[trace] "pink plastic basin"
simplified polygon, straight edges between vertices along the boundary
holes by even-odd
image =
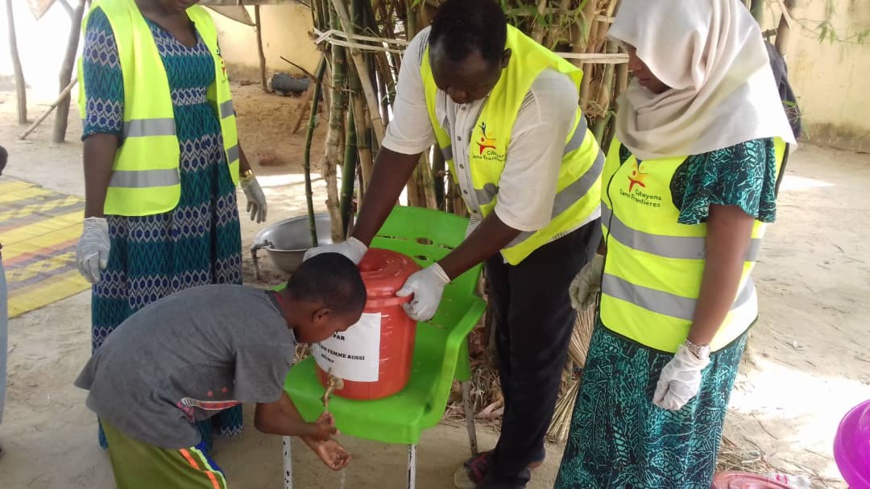
[[[847,413],[840,423],[834,442],[834,458],[843,477],[851,489],[870,489],[870,399],[860,404]]]

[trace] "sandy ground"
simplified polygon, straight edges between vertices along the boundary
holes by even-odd
[[[865,319],[870,313],[870,229],[867,225],[870,202],[865,192],[870,185],[870,157],[806,146],[793,155],[782,190],[778,224],[770,228],[756,276],[763,311],[733,395],[725,435],[734,443],[788,472],[816,474],[818,487],[843,487],[832,460],[832,438],[840,418],[850,407],[870,397],[870,334]],[[71,384],[89,354],[89,293],[83,293],[10,321],[9,390],[0,438],[9,453],[0,463],[0,488],[45,488],[100,489],[114,486],[107,457],[97,446],[95,418],[83,405],[85,395]],[[300,107],[298,100],[263,94],[250,85],[235,89],[242,141],[269,199],[269,222],[304,214],[304,197],[300,167],[304,128],[296,135],[289,135]],[[24,142],[16,140],[23,128],[14,123],[12,93],[0,91],[0,141],[10,152],[9,175],[73,194],[83,194],[78,121],[74,112],[69,131],[71,142],[57,146],[50,143],[51,119]],[[281,440],[248,430],[238,441],[218,441],[214,456],[236,488],[280,488],[281,484]],[[452,488],[452,472],[469,454],[464,427],[447,422],[425,434],[419,450],[418,488]],[[345,442],[357,458],[348,470],[345,488],[404,488],[406,448],[350,439]],[[339,488],[339,476],[319,467],[299,444],[294,452],[296,488]],[[552,487],[562,447],[550,446],[547,463],[535,473],[531,488]],[[259,227],[243,219],[244,247],[249,247]],[[263,255],[267,282],[275,283],[282,278]],[[496,437],[489,429],[478,429],[483,448],[491,447]],[[323,208],[323,183],[316,185],[318,208]],[[46,105],[31,105],[32,120]],[[271,159],[279,165],[264,167],[255,163]],[[322,149],[322,133],[313,147]]]

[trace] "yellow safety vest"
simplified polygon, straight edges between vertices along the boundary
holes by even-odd
[[[602,197],[602,226],[607,249],[602,286],[600,316],[603,326],[648,347],[665,352],[675,352],[685,340],[691,327],[705,267],[707,224],[686,225],[678,223],[679,211],[673,202],[670,184],[675,173],[687,157],[678,157],[639,161],[633,155],[621,164],[619,154],[620,142],[614,139],[607,156],[604,172],[605,190]],[[725,347],[745,332],[757,318],[757,297],[751,274],[761,247],[765,224],[757,220],[753,227],[751,244],[746,256],[739,288],[731,309],[710,345],[714,352]],[[775,147],[778,174],[786,151],[786,142],[776,138]]]
[[[485,217],[496,207],[500,178],[504,168],[513,127],[521,105],[537,76],[547,68],[569,75],[579,90],[583,72],[513,27],[508,26],[507,47],[513,52],[510,61],[486,102],[476,122],[470,141],[470,170],[472,183],[479,203],[481,214]],[[538,248],[567,234],[596,217],[600,207],[601,175],[604,164],[604,157],[578,105],[574,127],[567,137],[557,185],[557,191],[549,224],[534,232],[524,232],[500,252],[511,265],[517,265]],[[429,115],[436,134],[437,141],[452,174],[456,177],[450,136],[436,116],[435,102],[438,89],[432,74],[427,47],[422,60],[421,69]]]
[[[90,9],[101,8],[111,24],[117,46],[124,87],[123,140],[117,151],[103,211],[110,215],[137,216],[151,215],[170,211],[178,205],[181,191],[179,169],[180,151],[168,78],[149,26],[133,0],[94,0]],[[219,116],[226,158],[234,185],[239,181],[239,150],[235,116],[226,69],[217,44],[217,32],[213,20],[205,9],[195,5],[186,11],[213,56],[215,68],[215,82],[208,89],[208,99]],[[78,102],[81,115],[85,117],[87,104],[81,59],[78,66],[79,95]],[[87,26],[87,17],[83,23],[83,32]]]

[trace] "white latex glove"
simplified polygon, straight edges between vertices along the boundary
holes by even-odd
[[[82,276],[92,284],[98,283],[101,279],[101,271],[107,267],[110,250],[110,239],[108,229],[108,224],[105,218],[97,217],[89,217],[84,220],[83,227],[83,232],[77,246],[76,253],[76,260],[78,269]]]
[[[697,395],[700,389],[703,369],[710,363],[709,352],[702,353],[702,358],[697,358],[686,346],[681,345],[673,358],[662,370],[655,392],[653,401],[655,405],[663,409],[674,411],[678,411],[690,400]]]
[[[260,223],[266,221],[267,209],[267,203],[263,192],[254,175],[241,178],[240,185],[246,196],[247,200],[247,212],[250,213],[251,220]]]
[[[403,306],[407,314],[416,321],[427,321],[434,316],[440,304],[445,286],[450,282],[450,278],[444,271],[441,266],[436,263],[424,269],[411,275],[406,281],[403,287],[395,294],[399,297],[406,297],[413,294],[413,300]]]
[[[355,264],[359,263],[368,250],[368,247],[360,241],[353,237],[349,237],[346,241],[340,243],[324,245],[309,249],[303,257],[303,261],[324,253],[338,253],[352,260]]]
[[[572,306],[575,310],[582,311],[589,307],[594,303],[596,295],[600,290],[604,264],[604,256],[596,254],[594,258],[581,269],[572,282],[569,288],[569,294]]]

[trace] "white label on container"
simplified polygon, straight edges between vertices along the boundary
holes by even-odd
[[[360,321],[344,332],[335,334],[330,338],[312,347],[316,362],[321,369],[345,380],[359,382],[376,382],[379,377],[381,326],[381,313],[365,313],[361,316]]]

